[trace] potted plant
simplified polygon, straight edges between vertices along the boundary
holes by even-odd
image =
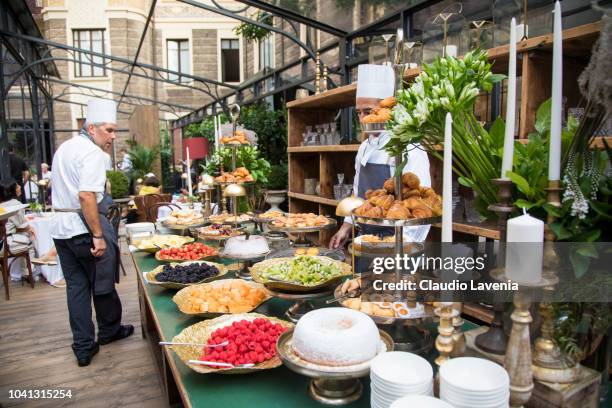
[[[270,211],[279,211],[279,205],[285,201],[287,193],[288,175],[287,163],[282,163],[280,164],[272,165],[268,179],[268,184],[265,196],[265,201],[271,206]]]
[[[127,176],[123,172],[117,171],[107,171],[106,175],[109,182],[110,182],[111,188],[112,199],[122,198],[126,196],[129,190],[129,180]]]

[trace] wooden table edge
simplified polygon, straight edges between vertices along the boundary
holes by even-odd
[[[182,381],[180,373],[175,363],[174,358],[170,350],[166,347],[162,347],[162,352],[164,353],[165,359],[169,365],[180,394],[184,405],[189,408],[193,408],[190,399]],[[148,307],[153,313],[151,313],[156,328],[162,341],[168,341],[164,335],[158,320],[157,314],[152,306],[149,294],[145,287],[146,283],[143,277],[143,273],[134,257],[133,252],[129,252],[138,276],[138,284],[141,285],[144,292],[145,301]]]

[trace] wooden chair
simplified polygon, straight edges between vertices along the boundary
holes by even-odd
[[[149,209],[154,205],[158,203],[169,203],[172,198],[172,194],[149,194],[143,196],[144,207],[146,219],[146,221],[150,222],[155,223],[157,218],[157,213],[152,213]]]
[[[118,239],[119,239],[119,228],[121,220],[121,206],[115,204],[110,205],[106,215],[107,218],[114,230]],[[127,276],[125,269],[123,265],[120,252],[119,255],[119,261],[120,267],[124,276]]]
[[[16,253],[12,253],[9,248],[7,237],[8,237],[5,226],[7,220],[4,220],[0,222],[0,239],[2,243],[1,257],[2,263],[2,275],[5,288],[5,297],[7,301],[10,300],[9,292],[10,278],[10,268],[14,261],[20,258],[25,258],[28,271],[30,284],[33,289],[35,283],[28,248],[24,251]],[[9,262],[9,258],[14,258]]]
[[[179,210],[182,208],[176,204],[175,204],[168,202],[157,202],[148,207],[147,208],[147,219],[154,223],[157,221],[157,216],[159,208],[164,207],[170,208],[172,210]]]

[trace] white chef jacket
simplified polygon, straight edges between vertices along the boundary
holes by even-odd
[[[67,209],[80,209],[78,192],[95,192],[98,203],[102,200],[106,181],[106,171],[108,164],[108,154],[104,153],[97,145],[87,138],[81,135],[77,135],[60,145],[55,154],[53,163],[52,184],[52,200],[54,208]],[[66,239],[89,232],[77,213],[56,212],[51,230],[51,237],[59,239]]]
[[[386,164],[390,165],[390,177],[394,175],[395,171],[395,158],[391,157],[384,148],[391,136],[388,131],[383,131],[378,136],[370,135],[367,140],[363,141],[358,150],[355,161],[355,175],[353,187],[353,194],[357,195],[358,190],[360,170],[362,165],[364,166],[368,163],[375,164]],[[408,149],[408,160],[402,171],[402,175],[410,171],[419,177],[421,186],[431,187],[430,166],[427,153],[421,149],[419,145],[411,145]],[[421,242],[425,240],[429,231],[430,226],[421,226],[417,227],[404,227],[404,242]],[[352,225],[352,217],[345,217],[344,221]]]
[[[46,173],[42,174],[42,179],[46,179],[51,180],[52,175],[52,171],[48,170]]]
[[[38,200],[39,190],[38,184],[31,180],[27,180],[24,184],[23,188],[26,200],[27,201],[34,200]]]

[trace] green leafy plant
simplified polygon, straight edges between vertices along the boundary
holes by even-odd
[[[286,163],[271,165],[271,169],[270,174],[268,178],[268,183],[267,188],[270,190],[283,190],[287,189],[288,185],[288,167]]]
[[[271,34],[271,31],[265,28],[258,26],[254,24],[243,22],[236,27],[234,31],[236,35],[240,35],[248,40],[256,41],[263,40]],[[250,17],[255,21],[272,26],[273,24],[273,16],[265,12],[259,11]]]
[[[476,194],[476,206],[481,214],[492,216],[485,208],[496,201],[496,187],[489,181],[499,176],[501,165],[500,151],[503,146],[503,125],[493,124],[491,132],[487,132],[474,115],[474,106],[476,98],[481,91],[490,92],[494,83],[501,81],[505,76],[493,74],[485,51],[477,50],[466,54],[462,60],[451,57],[437,58],[433,63],[424,65],[423,71],[408,88],[398,91],[396,96],[398,102],[392,112],[392,118],[388,125],[393,135],[385,148],[393,155],[402,155],[413,144],[418,143],[435,157],[442,159],[442,154],[435,148],[443,142],[446,113],[451,112],[453,119],[453,165],[461,183],[473,189]]]
[[[212,146],[215,142],[214,133],[214,121],[213,117],[208,117],[204,118],[200,123],[193,123],[185,127],[183,131],[183,135],[185,138],[198,137],[204,137],[208,139],[210,145]],[[230,122],[226,115],[223,113],[219,115],[222,124]]]
[[[127,176],[123,172],[117,171],[107,171],[106,176],[111,185],[111,192],[113,199],[122,198],[128,194],[129,190],[129,180]]]
[[[168,129],[160,129],[160,153],[162,176],[162,185],[165,187],[169,187],[173,185],[173,172],[174,172],[172,160],[172,148],[169,135]]]
[[[127,141],[129,148],[128,153],[132,162],[132,178],[141,178],[152,170],[155,160],[160,156],[160,147],[159,145],[149,148],[144,146],[133,140],[129,140]]]
[[[261,156],[265,158],[271,163],[275,164],[282,163],[287,161],[287,114],[286,109],[273,110],[266,102],[260,102],[243,107],[240,114],[239,121],[245,128],[253,131],[257,134],[258,146]]]
[[[249,170],[257,186],[260,187],[265,186],[268,182],[268,177],[270,173],[270,163],[265,159],[260,157],[260,153],[256,146],[245,146],[237,150],[236,167],[244,167]],[[221,166],[228,172],[231,167],[231,149],[221,149],[212,156],[210,161],[206,165],[201,167],[209,174],[215,174]]]

